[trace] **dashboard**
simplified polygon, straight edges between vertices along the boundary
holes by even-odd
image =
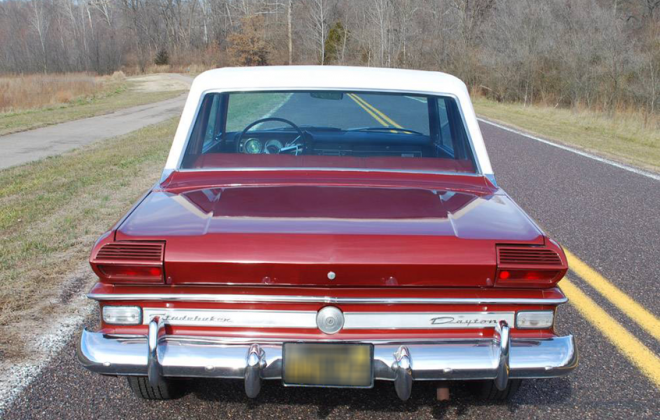
[[[235,149],[236,153],[256,155],[263,154],[315,155],[320,156],[391,157],[427,157],[438,156],[438,152],[431,142],[428,136],[419,136],[383,133],[379,135],[350,132],[315,133],[311,134],[307,132],[302,140],[294,133],[252,132],[240,140]]]

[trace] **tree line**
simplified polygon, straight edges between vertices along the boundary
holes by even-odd
[[[555,106],[596,108],[612,112],[624,108],[642,109],[651,115],[657,114],[660,100],[660,0],[5,0],[0,3],[0,73],[21,73],[87,71],[103,74],[126,68],[145,70],[154,64],[168,64],[181,67],[194,63],[204,66],[291,64],[356,65],[440,70],[459,76],[474,90],[500,101],[541,102]]]

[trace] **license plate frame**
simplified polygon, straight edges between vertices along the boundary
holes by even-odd
[[[285,342],[282,348],[282,385],[286,387],[304,387],[327,388],[347,388],[366,389],[373,388],[374,384],[374,348],[373,344],[367,343],[354,343],[334,342],[322,343],[300,342]],[[289,349],[289,356],[294,347],[316,347],[318,346],[329,349],[333,347],[338,348],[345,348],[358,346],[368,349],[369,359],[368,373],[370,382],[358,385],[347,384],[309,383],[290,381],[287,380],[287,361],[292,362],[287,356],[287,346]]]

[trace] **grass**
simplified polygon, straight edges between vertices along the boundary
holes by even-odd
[[[613,118],[598,112],[578,111],[536,105],[526,107],[520,104],[499,103],[481,98],[474,98],[474,106],[477,114],[495,122],[499,122],[545,138],[576,147],[616,160],[654,171],[660,171],[660,131],[657,119],[652,118],[645,123],[641,114],[619,114]]]
[[[166,122],[150,126],[127,135],[97,143],[57,156],[0,171],[0,338],[0,355],[16,358],[25,356],[28,344],[37,333],[33,327],[41,321],[47,326],[49,317],[68,311],[66,300],[87,290],[95,278],[85,263],[94,242],[124,214],[139,196],[157,181],[167,156],[176,127],[177,118]],[[241,128],[271,111],[286,97],[275,95],[264,97],[256,95],[239,95],[234,100],[234,119]]]
[[[123,78],[123,74],[119,73],[113,78],[102,78],[86,73],[67,73],[65,74],[40,74],[9,76],[0,76],[0,112],[56,105],[70,102],[76,98],[93,96],[102,92],[108,81]]]
[[[109,77],[94,77],[84,74],[48,76],[30,76],[21,80],[17,77],[0,77],[0,136],[16,132],[28,130],[68,121],[106,114],[121,109],[164,100],[180,95],[182,91],[168,91],[146,92],[135,89],[135,84],[121,75]],[[48,84],[49,77],[53,77],[55,87]],[[25,87],[32,83],[33,87]],[[18,98],[25,96],[23,100]]]
[[[289,98],[292,94],[284,93],[235,93],[230,96],[227,119],[227,131],[241,131],[251,122],[263,117],[274,111],[277,107]],[[282,123],[275,123],[278,126],[288,126]]]
[[[25,344],[20,321],[46,319],[48,315],[60,310],[63,283],[84,263],[95,240],[115,222],[132,204],[138,196],[157,181],[166,158],[176,126],[176,120],[170,120],[112,140],[101,142],[52,158],[0,171],[0,338],[0,350],[5,356],[20,355]],[[86,289],[90,285],[84,284],[79,288]],[[75,290],[76,295],[86,290]]]

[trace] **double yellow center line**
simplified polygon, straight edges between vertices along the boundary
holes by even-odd
[[[660,358],[587,295],[569,279],[565,278],[560,284],[562,289],[572,304],[585,319],[597,329],[634,365],[660,390]],[[577,276],[583,280],[656,340],[660,341],[660,320],[653,314],[568,250],[565,250],[570,268]],[[386,127],[404,128],[358,95],[352,93],[347,95],[380,124]]]
[[[348,93],[347,96],[352,99],[355,103],[363,109],[380,124],[385,127],[395,127],[401,129],[405,128],[399,124],[362,98],[356,94],[352,93]],[[395,133],[398,131],[392,130],[390,131]],[[407,135],[412,133],[406,132]]]
[[[660,358],[632,334],[567,278],[561,280],[561,288],[572,304],[584,318],[596,328],[629,360],[660,390]]]
[[[574,307],[579,311],[582,316],[596,328],[660,390],[660,358],[590,298],[579,288],[566,277],[560,284],[562,289]],[[628,317],[657,340],[660,341],[660,320],[633,299],[618,288],[568,250],[564,249],[570,269]]]
[[[660,320],[642,306],[581,260],[568,250],[565,250],[567,257],[570,269],[602,295],[627,316],[657,340],[660,341]]]

